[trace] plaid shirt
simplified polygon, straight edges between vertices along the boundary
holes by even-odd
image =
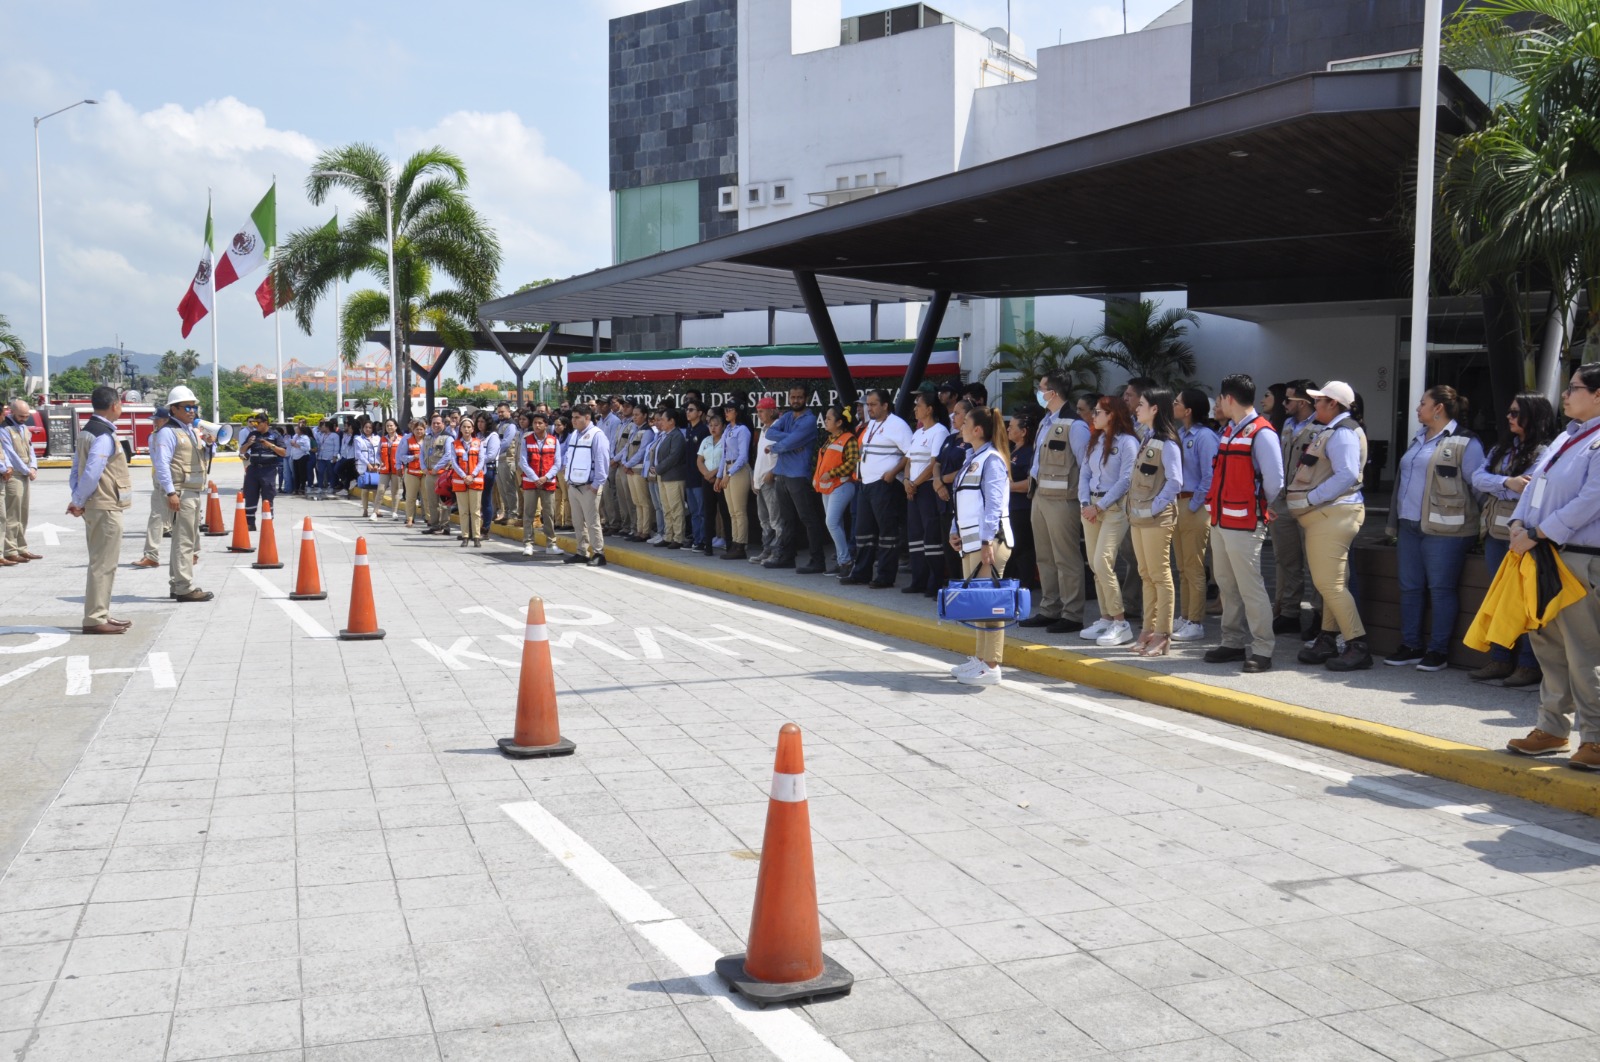
[[[857,477],[857,473],[860,457],[860,448],[856,435],[851,433],[848,440],[845,444],[841,459],[837,467],[838,474],[838,481],[842,483],[854,481]]]

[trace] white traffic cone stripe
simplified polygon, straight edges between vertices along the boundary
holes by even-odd
[[[314,532],[310,530],[302,530],[302,541],[309,541],[314,539]]]
[[[548,642],[548,629],[546,624],[527,624],[525,627],[525,642]]]
[[[368,559],[367,555],[361,554],[357,554],[353,560],[354,566],[368,566]]]
[[[772,800],[789,803],[797,803],[806,801],[805,774],[775,773],[772,779],[770,794]]]

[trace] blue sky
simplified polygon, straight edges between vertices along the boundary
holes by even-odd
[[[55,1],[0,5],[0,220],[0,308],[31,350],[40,348],[32,118],[86,96],[102,100],[42,124],[51,354],[122,341],[130,348],[154,353],[182,345],[176,311],[200,248],[208,184],[213,190],[218,244],[237,228],[277,174],[280,232],[327,220],[329,207],[311,207],[301,191],[308,164],[321,149],[363,139],[396,156],[438,143],[464,156],[473,182],[471,195],[499,231],[506,253],[501,285],[509,291],[530,278],[563,276],[608,264],[610,251],[606,148],[606,48],[609,17],[660,5],[646,0],[471,0],[454,4],[281,1],[264,5]],[[1031,48],[1120,31],[1120,0],[1012,0],[1013,29]],[[253,303],[254,279],[219,293],[219,328],[223,366],[273,362],[272,326]],[[284,322],[284,358],[331,365],[333,352],[331,308],[313,337]],[[1005,0],[960,0],[932,5],[980,28],[1005,22]],[[1174,0],[1127,0],[1133,29],[1168,8]],[[844,0],[845,15],[893,6],[869,0]],[[209,329],[203,324],[187,342],[209,358]]]

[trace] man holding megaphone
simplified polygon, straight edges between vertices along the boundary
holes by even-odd
[[[201,602],[211,600],[214,595],[197,587],[193,580],[194,562],[199,550],[199,520],[206,482],[205,448],[212,440],[209,435],[203,437],[196,427],[199,405],[197,397],[187,386],[180,385],[172,388],[167,397],[170,421],[152,436],[150,446],[153,474],[170,510],[174,513],[169,564],[171,597],[181,602]]]
[[[256,512],[261,498],[275,504],[280,463],[287,450],[286,440],[274,429],[265,411],[257,410],[250,417],[239,447],[240,458],[246,464],[243,489],[245,494],[247,525],[251,531],[256,531]]]

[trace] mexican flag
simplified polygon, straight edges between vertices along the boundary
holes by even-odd
[[[283,306],[288,304],[292,299],[293,291],[285,285],[282,293],[283,297],[281,302],[275,301],[275,292],[274,288],[277,275],[277,270],[275,265],[256,290],[256,299],[262,310],[263,317],[267,317]]]
[[[188,291],[177,308],[182,321],[182,337],[187,338],[195,325],[210,313],[213,303],[213,226],[209,203],[205,227],[205,243],[199,263]]]
[[[233,238],[216,264],[216,289],[220,290],[263,265],[269,259],[276,237],[275,183],[252,212],[249,221]]]

